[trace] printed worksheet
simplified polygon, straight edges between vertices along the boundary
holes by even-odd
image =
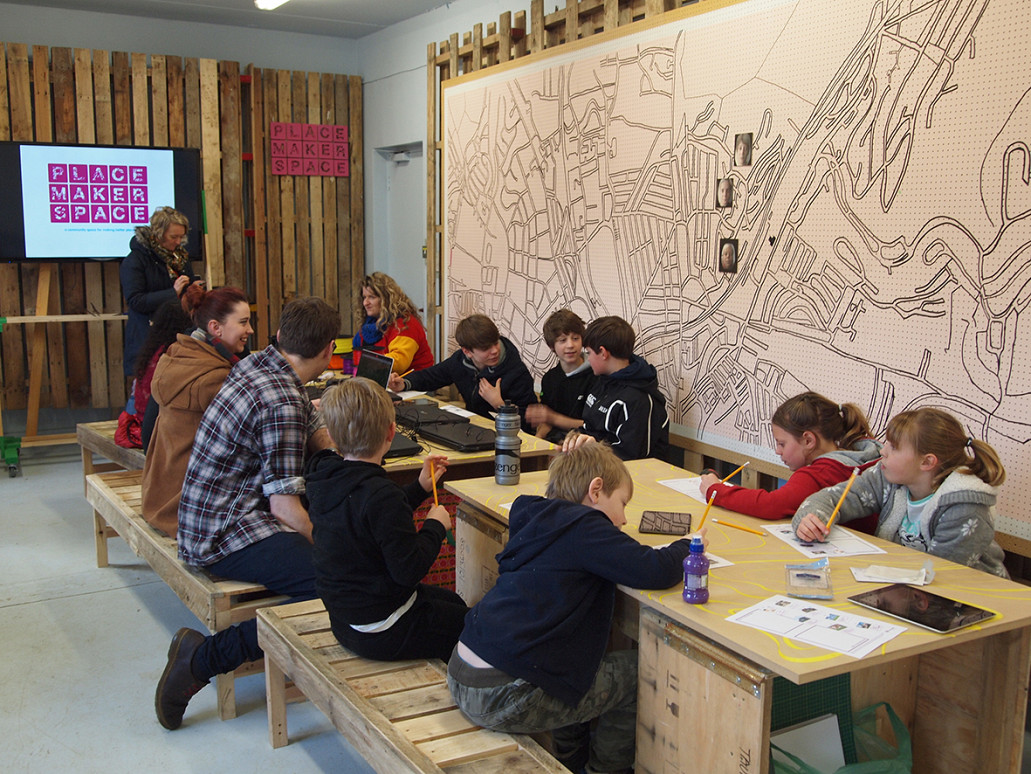
[[[879,548],[856,534],[832,525],[828,540],[824,542],[807,543],[797,537],[790,523],[780,523],[763,526],[768,532],[794,548],[807,557],[812,558],[851,556],[869,554],[886,553],[884,549]]]
[[[905,631],[906,627],[878,621],[816,604],[810,600],[792,599],[782,595],[777,595],[730,616],[726,620],[858,658],[865,656]]]
[[[689,477],[691,478],[672,479],[657,481],[661,484],[678,492],[689,496],[703,504],[707,504],[707,501],[700,491],[700,487],[701,477]]]

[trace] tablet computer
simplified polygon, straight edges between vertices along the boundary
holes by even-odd
[[[921,588],[902,584],[895,584],[848,597],[850,601],[862,606],[939,633],[948,633],[994,617],[993,612],[932,593]]]

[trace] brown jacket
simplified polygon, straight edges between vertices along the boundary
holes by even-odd
[[[208,343],[181,333],[176,340],[159,360],[152,383],[152,397],[161,407],[150,442],[143,471],[142,486],[142,513],[147,522],[174,538],[177,533],[179,500],[194,439],[204,411],[220,389],[232,366]]]

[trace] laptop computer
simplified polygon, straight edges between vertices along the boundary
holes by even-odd
[[[366,349],[362,349],[355,376],[367,378],[385,388],[394,402],[402,400],[398,395],[387,388],[394,361],[393,357],[374,352]]]
[[[432,424],[468,424],[469,418],[459,414],[441,409],[437,403],[429,400],[424,402],[414,401],[405,401],[395,406],[396,420],[401,425],[418,430]]]
[[[390,448],[384,456],[386,459],[403,457],[416,456],[420,454],[422,450],[421,446],[418,442],[399,432],[397,432],[392,440]]]
[[[449,424],[437,423],[420,426],[418,432],[421,437],[438,445],[457,451],[465,453],[490,450],[494,448],[496,435],[495,431],[466,422],[457,424]]]

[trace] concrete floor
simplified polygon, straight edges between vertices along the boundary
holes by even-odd
[[[0,769],[10,772],[96,772],[100,774],[162,772],[327,772],[365,774],[374,772],[314,706],[304,703],[287,707],[291,744],[276,751],[268,744],[263,675],[249,676],[236,682],[239,717],[229,721],[218,721],[213,685],[205,688],[191,702],[180,730],[164,731],[155,718],[152,702],[171,636],[180,626],[203,627],[159,578],[119,540],[110,541],[109,568],[96,568],[91,511],[83,496],[81,463],[76,446],[22,451],[22,476],[0,479],[0,510],[3,535],[0,547],[0,681],[4,703],[0,718]],[[1026,733],[1022,774],[1031,774],[1031,735]]]
[[[9,772],[255,772],[342,772],[364,774],[373,771],[315,707],[307,703],[288,706],[290,745],[274,751],[268,743],[263,674],[237,680],[238,718],[224,722],[217,718],[214,686],[205,687],[191,702],[181,728],[172,733],[159,726],[153,710],[154,687],[164,666],[169,639],[180,626],[203,627],[161,580],[119,540],[110,540],[110,567],[96,568],[90,508],[83,497],[81,464],[76,447],[63,447],[61,451],[23,450],[21,477],[0,479],[0,568],[0,682],[4,704],[0,716],[0,769]]]

